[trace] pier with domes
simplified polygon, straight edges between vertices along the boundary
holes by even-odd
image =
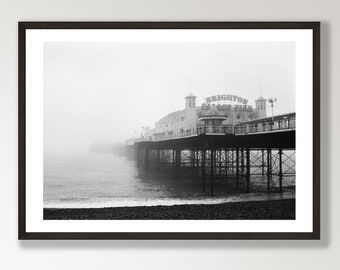
[[[193,177],[202,183],[202,192],[214,196],[216,182],[226,182],[238,192],[244,192],[248,193],[257,188],[258,184],[256,179],[266,179],[265,188],[268,192],[283,192],[284,188],[292,186],[295,188],[295,124],[296,118],[295,113],[267,116],[267,100],[261,96],[255,102],[255,107],[250,106],[247,99],[233,95],[218,95],[207,97],[200,106],[196,106],[196,96],[190,94],[185,97],[185,110],[173,112],[160,119],[153,128],[146,128],[141,136],[134,141],[135,156],[139,169],[148,172],[154,170],[170,174],[174,181]],[[293,181],[285,181],[285,179],[293,179]]]

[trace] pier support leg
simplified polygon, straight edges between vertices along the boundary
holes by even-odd
[[[196,152],[195,150],[191,150],[190,152],[189,161],[190,159],[189,165],[191,168],[195,168],[195,162]]]
[[[172,179],[175,180],[175,150],[173,149],[171,150],[172,154]]]
[[[211,192],[211,197],[213,197],[214,193],[214,164],[215,160],[214,159],[215,151],[213,150],[211,150],[211,155],[210,159],[211,163],[210,161],[211,169],[211,182],[210,180],[211,188],[210,186]]]
[[[228,165],[229,157],[229,150],[227,147],[224,152],[225,156],[224,154],[225,160],[225,172],[226,180],[228,180],[228,176],[229,164]]]
[[[230,148],[226,148],[225,151],[225,161],[226,165],[225,163],[226,167],[225,165],[226,169],[226,179],[228,179],[230,175]]]
[[[265,161],[264,154],[264,150],[263,147],[261,151],[262,153],[262,174],[264,177],[265,173]]]
[[[244,174],[244,150],[245,149],[241,148],[241,175],[243,178]]]
[[[197,151],[199,150],[195,151],[195,176],[197,177],[199,174],[199,151]]]
[[[246,150],[246,164],[247,168],[246,170],[247,186],[247,193],[251,192],[250,191],[250,151],[248,147]]]
[[[192,151],[193,156],[192,157],[192,165],[194,177],[195,176],[199,175],[198,174],[198,169],[197,164],[198,154],[197,150],[193,150],[195,151]]]
[[[160,151],[162,150],[157,149],[156,152],[156,169],[159,170],[160,168]]]
[[[136,153],[137,167],[140,168],[141,164],[140,151],[141,153],[140,148],[141,147],[137,147],[136,149]]]
[[[236,149],[232,148],[231,149],[231,163],[230,165],[231,169],[231,173],[233,177],[234,175],[235,170],[234,172],[234,170],[235,166],[234,168],[235,161],[234,150]]]
[[[239,190],[239,148],[236,148],[236,188],[238,192]]]
[[[279,183],[280,193],[282,193],[282,179],[283,181],[282,177],[283,179],[282,166],[282,148],[280,148],[279,151]]]
[[[149,169],[149,149],[147,148],[145,148],[145,171],[148,171]]]
[[[219,177],[221,177],[222,171],[222,150],[219,150],[219,154],[218,158],[219,164]]]
[[[202,150],[202,161],[201,165],[202,175],[202,179],[203,191],[205,194],[206,189],[206,185],[205,181],[206,175],[206,150],[204,150],[206,149]]]
[[[267,150],[267,189],[268,193],[270,189],[270,185],[271,171],[271,150],[269,147]]]
[[[181,161],[181,151],[182,150],[178,149],[176,151],[176,180],[179,180],[180,173]]]

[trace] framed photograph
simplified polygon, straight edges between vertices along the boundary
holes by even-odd
[[[320,239],[320,22],[19,22],[19,239]]]

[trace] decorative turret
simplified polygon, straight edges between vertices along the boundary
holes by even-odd
[[[191,92],[189,95],[185,97],[186,101],[186,109],[191,108],[195,108],[196,106],[196,96],[194,96]]]
[[[267,117],[266,108],[266,101],[268,100],[264,99],[266,98],[260,97],[256,100],[255,99],[256,109],[258,113],[258,118],[265,118]]]
[[[194,96],[191,92],[189,95],[185,97],[186,101],[186,105],[185,109],[186,119],[185,118],[186,126],[189,130],[190,129],[196,128],[197,119],[196,106],[196,96]]]

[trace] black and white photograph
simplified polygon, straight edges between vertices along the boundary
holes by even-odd
[[[293,42],[229,42],[187,43],[175,42],[149,43],[130,43],[45,42],[44,47],[44,219],[295,219],[295,47]]]
[[[26,139],[27,162],[26,191],[26,213],[42,224],[50,224],[45,228],[37,225],[38,231],[51,232],[51,228],[56,228],[56,232],[247,232],[313,232],[313,172],[311,167],[313,154],[312,106],[313,84],[313,30],[302,30],[297,34],[284,29],[257,30],[225,29],[153,29],[73,30],[48,30],[35,34],[34,29],[26,33],[26,100],[27,104]],[[90,221],[105,222],[104,228],[86,227],[77,230],[77,226]],[[311,119],[303,122],[304,114]],[[33,228],[34,221],[26,223]]]

